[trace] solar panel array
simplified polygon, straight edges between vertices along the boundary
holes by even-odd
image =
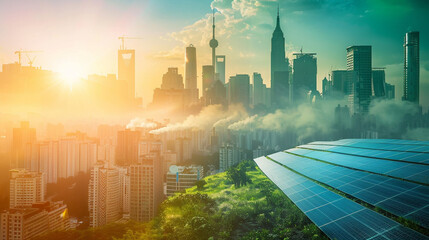
[[[392,140],[361,140],[351,139],[334,142],[316,142],[273,154],[268,156],[255,159],[260,169],[329,237],[335,239],[429,239],[423,235],[402,225],[397,222],[366,207],[370,205],[380,208],[393,215],[407,219],[426,229],[429,227],[429,198],[428,165],[422,157],[416,159],[412,157],[427,153],[421,152],[428,142]],[[396,154],[407,153],[402,155],[406,162],[402,158],[373,157],[378,153],[389,153],[389,157],[396,156]],[[405,152],[408,148],[415,151]],[[415,155],[406,155],[410,153]]]

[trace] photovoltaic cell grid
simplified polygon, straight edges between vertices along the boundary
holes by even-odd
[[[357,169],[390,176],[416,182],[423,184],[429,184],[429,164],[414,164],[419,158],[417,154],[414,159],[414,157],[407,156],[406,158],[408,162],[403,162],[394,160],[382,159],[364,156],[356,156],[361,149],[356,149],[355,155],[348,155],[352,152],[344,153],[340,153],[334,152],[333,147],[320,145],[312,145],[308,144],[297,147],[308,151],[295,152],[300,155],[313,158],[334,164]],[[382,154],[386,151],[378,151]]]
[[[308,144],[306,145],[301,145],[300,148],[308,148],[316,150],[326,151],[339,153],[346,154],[376,158],[380,158],[388,160],[392,160],[408,162],[412,162],[427,165],[429,165],[429,153],[408,152],[387,150],[379,150],[371,149],[359,148],[348,146],[323,145],[314,144]]]
[[[309,179],[298,174],[284,167],[265,157],[254,159],[260,169],[311,219],[326,235],[332,239],[428,239],[427,237],[415,231],[405,227],[394,221],[361,205],[339,195],[325,188]]]
[[[422,226],[429,227],[429,187],[420,185],[366,172],[358,171],[326,163],[303,157],[290,154],[291,153],[298,154],[303,149],[292,149],[285,151],[289,153],[280,152],[268,156],[278,162],[308,177],[330,186],[370,204],[381,208],[396,215],[412,220]]]
[[[364,148],[380,150],[400,151],[407,152],[429,153],[429,142],[405,140],[389,139],[346,139],[337,141],[317,142],[313,142],[309,144],[314,145],[325,145],[342,146],[346,146],[360,148]]]

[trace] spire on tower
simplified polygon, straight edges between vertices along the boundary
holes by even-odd
[[[218,41],[215,38],[215,16],[214,7],[213,9],[213,13],[212,17],[213,25],[213,36],[209,43],[209,44],[212,49],[212,63],[213,69],[215,69],[215,61],[216,55],[215,50],[218,45]],[[215,74],[213,71],[213,77]],[[212,70],[214,71],[216,70]]]
[[[277,14],[277,26],[280,27],[280,23],[279,12],[279,5],[278,3]]]
[[[215,39],[215,16],[214,7],[213,9],[212,17],[212,21],[213,35],[213,39]]]

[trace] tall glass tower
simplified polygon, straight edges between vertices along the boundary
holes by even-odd
[[[283,32],[280,25],[279,10],[277,12],[277,20],[275,29],[272,35],[271,44],[271,81],[273,81],[274,76],[274,72],[279,71],[286,71],[288,70],[286,61],[285,60],[285,40]]]
[[[372,91],[371,81],[372,77],[372,46],[351,46],[347,48],[347,69],[349,72],[349,83],[351,87],[351,91],[349,97],[349,101],[352,108],[353,113],[357,113],[364,114],[368,113],[371,99]]]
[[[407,32],[404,38],[404,91],[403,100],[410,101],[419,104],[419,72],[420,74],[419,67],[419,32]]]
[[[196,53],[196,49],[192,44],[187,47],[186,48],[185,69],[185,88],[188,89],[197,89],[197,64]]]
[[[271,43],[271,103],[273,107],[279,108],[283,107],[287,102],[289,98],[289,76],[288,63],[285,57],[285,39],[282,30],[280,26],[279,9],[278,8],[277,15],[277,20],[275,29],[272,36]]]

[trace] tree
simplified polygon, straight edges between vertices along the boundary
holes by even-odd
[[[203,178],[202,180],[198,180],[196,183],[197,189],[200,191],[204,189],[204,187],[207,183]]]

